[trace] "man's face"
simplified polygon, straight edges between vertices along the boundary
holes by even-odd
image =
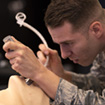
[[[48,27],[48,30],[54,42],[60,45],[61,54],[62,58],[66,59],[67,58],[68,58],[74,62],[75,63],[77,63],[83,66],[87,66],[90,65],[96,56],[98,51],[96,51],[97,49],[95,44],[93,44],[97,41],[93,38],[95,37],[87,33],[84,33],[84,34],[80,32],[74,32],[72,28],[73,28],[71,24],[66,22],[61,26],[56,28],[54,28]]]

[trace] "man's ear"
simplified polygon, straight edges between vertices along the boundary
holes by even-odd
[[[91,33],[97,37],[98,38],[100,38],[102,36],[103,32],[103,28],[102,23],[98,22],[100,21],[96,21],[92,23],[89,28]]]

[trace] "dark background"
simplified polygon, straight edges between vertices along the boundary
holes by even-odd
[[[8,35],[12,35],[20,41],[31,48],[35,53],[38,51],[38,46],[41,42],[42,43],[40,39],[31,31],[26,28],[22,27],[20,29],[19,25],[16,24],[15,16],[17,12],[24,12],[27,16],[26,22],[33,26],[34,27],[42,33],[42,34],[45,38],[48,43],[48,44],[50,48],[58,50],[60,56],[60,53],[59,46],[53,43],[53,42],[44,24],[43,17],[44,19],[44,14],[48,4],[50,3],[50,0],[0,0],[0,52],[3,57],[0,57],[0,66],[0,83],[2,86],[2,88],[6,87],[3,85],[7,85],[8,79],[10,75],[17,74],[17,73],[12,70],[11,69],[9,63],[8,65],[8,61],[5,62],[4,51],[2,49],[3,43],[2,39],[6,36]],[[79,65],[77,65],[73,64],[73,62],[67,59],[68,60],[63,60],[62,58],[62,62],[65,68],[69,70],[70,69],[75,72],[78,73],[84,73],[84,74],[89,72],[90,65],[89,67],[82,67]],[[99,0],[103,7],[105,8],[105,1],[103,0]],[[3,61],[2,63],[1,61]]]

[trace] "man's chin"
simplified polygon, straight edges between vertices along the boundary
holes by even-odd
[[[90,66],[92,64],[90,63],[82,62],[84,63],[77,63],[80,65],[84,67]]]

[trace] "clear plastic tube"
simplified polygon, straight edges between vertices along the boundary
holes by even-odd
[[[15,17],[17,21],[17,24],[19,24],[21,28],[23,26],[29,29],[35,33],[41,40],[45,45],[48,49],[48,45],[45,39],[41,33],[36,29],[30,25],[28,23],[24,22],[26,18],[26,15],[24,13],[20,12],[18,13],[17,13]],[[26,84],[31,85],[33,81],[28,78],[26,80]],[[47,59],[44,65],[46,67],[48,63],[49,59],[49,56],[47,56],[46,59]]]

